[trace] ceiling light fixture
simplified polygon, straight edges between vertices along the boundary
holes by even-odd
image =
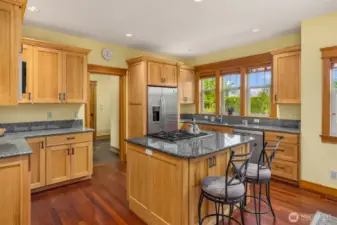
[[[130,37],[134,36],[130,33],[126,34],[126,37]]]
[[[39,12],[39,9],[35,6],[29,6],[28,9],[29,11],[34,12]]]
[[[194,0],[194,2],[202,2],[204,0]]]
[[[256,33],[262,30],[258,28],[256,28],[251,30],[253,33]]]

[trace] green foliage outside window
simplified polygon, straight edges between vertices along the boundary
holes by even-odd
[[[225,98],[224,96],[225,106],[226,108],[223,110],[226,112],[228,112],[228,108],[231,107],[233,107],[235,110],[235,112],[240,113],[240,96],[226,96]]]
[[[203,95],[204,101],[203,112],[208,113],[214,113],[216,108],[215,95],[215,86],[216,88],[215,78],[209,78],[211,79],[207,79],[203,80],[203,90],[210,90],[211,91],[204,91],[204,97]],[[212,90],[209,89],[214,89]]]
[[[250,113],[253,114],[265,114],[269,115],[270,113],[270,98],[269,94],[267,90],[261,92],[255,97],[251,97],[250,100]]]

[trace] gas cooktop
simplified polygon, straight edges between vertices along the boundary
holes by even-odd
[[[164,131],[157,133],[148,134],[147,136],[152,137],[158,138],[171,141],[176,141],[188,139],[205,136],[209,134],[201,132],[198,134],[189,134],[187,131],[183,130],[174,130],[176,131],[172,131],[166,132]]]

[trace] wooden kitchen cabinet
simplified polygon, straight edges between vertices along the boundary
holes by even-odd
[[[33,87],[34,85],[33,94],[33,103],[60,103],[62,99],[62,51],[50,48],[34,47],[34,68]]]
[[[148,85],[157,86],[161,86],[176,87],[177,85],[177,66],[165,64],[154,62],[148,62]]]
[[[63,52],[63,71],[62,84],[63,88],[62,90],[63,96],[62,100],[66,103],[85,103],[87,98],[87,80],[88,82],[87,73],[87,54],[82,54],[71,52]]]
[[[301,50],[299,46],[294,47],[278,50],[272,51],[273,57],[273,82],[274,102],[277,104],[301,104]]]
[[[22,38],[23,46],[23,60],[27,62],[27,67],[26,90],[20,103],[85,103],[87,100],[87,84],[88,80],[87,65],[87,55],[89,54],[90,50],[50,43],[26,38]]]
[[[179,100],[181,104],[192,104],[194,103],[195,95],[195,73],[193,69],[180,69],[179,82],[179,93],[180,95]]]
[[[18,102],[18,85],[19,69],[18,65],[19,61],[20,44],[21,28],[21,10],[19,5],[13,4],[7,1],[0,0],[0,47],[1,51],[0,70],[0,105],[16,105]]]
[[[3,185],[0,185],[0,193],[2,193],[0,204],[0,224],[5,225],[30,225],[30,195],[31,197],[30,188],[29,156],[27,155],[25,156],[13,157],[0,160],[0,183]]]
[[[71,144],[71,161],[70,159],[71,164],[71,179],[74,179],[91,175],[92,174],[93,162],[93,156],[92,145],[93,144],[90,142],[85,143]]]
[[[49,185],[62,182],[69,180],[71,176],[70,171],[70,156],[71,152],[70,145],[59,145],[61,146],[57,146],[47,147],[46,154],[46,184]]]
[[[27,141],[29,145],[32,150],[31,159],[31,189],[39,188],[45,186],[46,184],[45,175],[46,169],[45,142],[45,138],[31,138],[27,140]]]

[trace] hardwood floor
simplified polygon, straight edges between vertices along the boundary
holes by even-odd
[[[32,225],[112,225],[116,224],[121,225],[141,225],[146,224],[128,209],[128,203],[126,199],[126,191],[125,187],[126,181],[126,166],[120,164],[117,159],[105,165],[95,167],[92,180],[70,185],[63,187],[32,195]],[[272,182],[271,189],[271,195],[274,208],[278,221],[274,222],[271,214],[262,215],[262,224],[290,224],[288,217],[290,212],[296,212],[306,215],[312,215],[318,210],[325,213],[337,216],[337,202],[323,198],[316,194],[312,193],[278,182]],[[246,224],[256,224],[254,215],[245,214],[245,220]],[[298,224],[310,224],[310,220],[306,219],[302,219]],[[239,218],[238,213],[235,213],[235,217]]]

